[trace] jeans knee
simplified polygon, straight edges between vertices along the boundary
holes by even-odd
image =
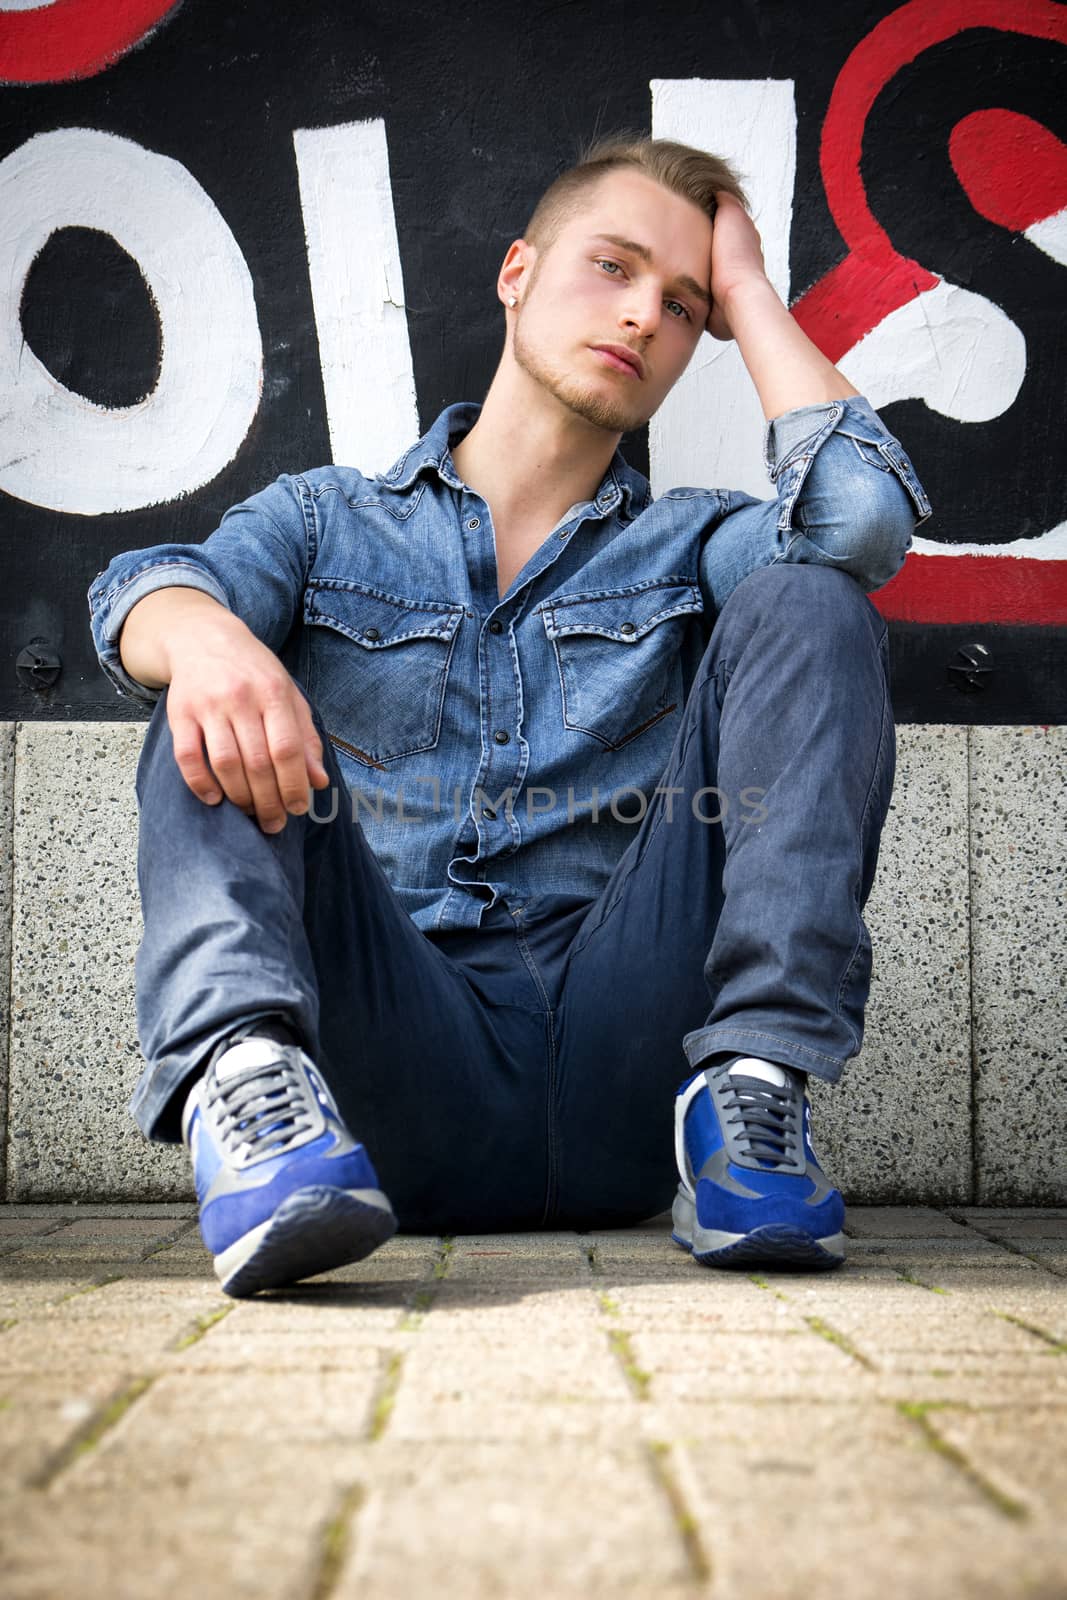
[[[775,636],[788,635],[818,642],[834,637],[855,638],[879,648],[887,632],[886,624],[857,581],[841,569],[822,565],[778,562],[762,567],[745,577],[725,602],[719,620],[730,619],[730,626],[738,623],[747,630],[759,627],[774,631]]]

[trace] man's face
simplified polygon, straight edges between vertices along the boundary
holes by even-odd
[[[621,433],[647,423],[685,368],[703,331],[709,308],[712,223],[698,207],[636,171],[611,172],[582,196],[579,211],[563,224],[555,240],[539,254],[528,247],[534,266],[519,285],[520,307],[513,324],[513,356],[520,368],[571,412],[610,432]]]

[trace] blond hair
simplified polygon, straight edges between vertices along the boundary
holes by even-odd
[[[725,159],[673,140],[655,139],[631,133],[619,133],[599,138],[580,152],[577,163],[562,173],[540,197],[522,236],[543,252],[553,243],[561,227],[578,211],[584,193],[612,171],[631,169],[642,173],[692,203],[713,219],[716,208],[715,191],[726,190],[748,208],[747,198],[736,173]]]

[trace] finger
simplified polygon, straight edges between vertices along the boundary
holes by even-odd
[[[204,737],[200,724],[192,717],[180,715],[168,716],[171,728],[174,757],[183,778],[190,790],[204,803],[216,804],[223,798],[215,777],[208,764],[204,750]]]
[[[305,752],[305,733],[299,722],[296,708],[290,695],[286,695],[284,699],[265,708],[263,716],[263,727],[279,797],[286,812],[295,815],[304,814],[308,808],[308,773]]]
[[[322,743],[313,721],[307,702],[300,696],[297,710],[297,714],[301,726],[304,748],[307,776],[312,787],[318,789],[329,785],[330,779],[324,764]]]
[[[221,718],[204,719],[204,739],[211,769],[226,798],[248,815],[253,811],[253,797],[247,781],[236,735],[229,719]]]
[[[264,832],[275,833],[284,827],[287,814],[278,786],[274,763],[262,717],[250,714],[234,722],[234,732],[238,745],[246,783],[251,794],[252,807],[256,820]]]

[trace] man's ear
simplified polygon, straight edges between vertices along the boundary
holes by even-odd
[[[536,247],[518,238],[509,247],[499,274],[497,285],[498,297],[507,309],[516,309],[510,304],[513,299],[519,304],[530,281],[537,255]]]

